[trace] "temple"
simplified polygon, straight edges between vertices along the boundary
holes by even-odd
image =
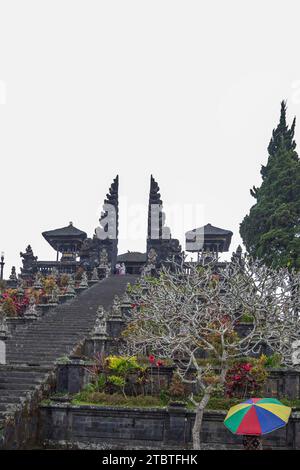
[[[99,226],[95,228],[94,234],[90,237],[82,230],[75,227],[72,222],[64,227],[43,232],[42,236],[56,252],[56,260],[40,261],[34,254],[30,244],[24,253],[20,253],[22,258],[21,279],[31,278],[39,272],[44,275],[50,274],[54,269],[60,273],[75,274],[78,269],[82,268],[90,279],[95,269],[100,279],[114,272],[117,263],[124,263],[127,272],[131,274],[140,274],[144,272],[152,272],[163,264],[170,263],[179,260],[182,250],[179,240],[172,238],[170,229],[165,223],[165,215],[159,185],[151,174],[148,207],[148,220],[146,246],[146,252],[130,252],[118,254],[119,212],[119,179],[118,174],[114,179],[105,198],[99,220]],[[203,227],[191,230],[186,233],[186,252],[197,253],[199,261],[213,257],[218,258],[219,254],[228,251],[231,243],[232,232],[208,224]],[[16,280],[12,279],[12,283]]]
[[[103,208],[99,220],[100,226],[96,228],[93,236],[90,239],[85,232],[73,226],[71,221],[68,226],[43,232],[42,235],[56,252],[56,260],[50,261],[38,261],[38,257],[33,255],[33,250],[29,244],[24,253],[19,253],[22,259],[21,278],[26,279],[33,276],[38,272],[44,275],[50,274],[53,270],[57,270],[59,273],[74,274],[80,266],[90,274],[95,267],[99,272],[100,278],[112,271],[112,267],[115,265],[117,258],[118,234],[118,197],[119,179],[117,175],[111,185],[104,201]]]

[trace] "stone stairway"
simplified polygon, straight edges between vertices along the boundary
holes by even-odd
[[[128,282],[134,283],[138,277],[131,275],[112,276],[89,288],[69,303],[59,305],[38,320],[32,323],[26,328],[18,330],[6,343],[7,357],[6,355],[7,364],[0,366],[0,448],[10,446],[18,448],[20,437],[13,430],[22,420],[21,416],[26,402],[40,399],[47,386],[52,374],[52,381],[56,361],[71,354],[84,340],[89,334],[94,326],[97,308],[100,304],[107,310],[111,304],[115,295],[122,295]],[[16,414],[19,410],[20,417],[16,420]],[[26,433],[23,428],[19,434]],[[9,433],[5,431],[7,427],[10,427]],[[12,425],[8,426],[7,423],[13,421]],[[25,435],[23,441],[27,440]]]

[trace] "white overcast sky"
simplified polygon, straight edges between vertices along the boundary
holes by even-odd
[[[119,253],[128,250],[145,251],[146,210],[137,236],[133,237],[134,212],[139,213],[141,204],[147,204],[150,174],[154,175],[160,185],[168,223],[173,206],[200,206],[199,216],[185,230],[208,223],[234,231],[232,250],[240,243],[239,224],[254,202],[249,193],[249,188],[260,183],[259,171],[267,156],[266,148],[273,128],[278,123],[281,98],[287,99],[289,120],[295,115],[300,119],[300,0],[221,0],[217,1],[167,0],[83,0],[0,0],[0,168],[1,208],[0,251],[6,251],[5,278],[9,275],[11,265],[20,266],[19,252],[30,243],[39,259],[55,259],[55,253],[40,235],[42,231],[67,225],[69,221],[91,235],[98,223],[102,203],[113,177],[118,173],[120,177],[121,210]],[[171,232],[182,239],[182,231],[177,228]],[[295,133],[300,144],[300,124]]]

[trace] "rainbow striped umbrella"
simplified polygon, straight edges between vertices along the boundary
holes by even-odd
[[[239,435],[260,435],[269,433],[286,425],[288,421],[291,412],[291,408],[283,405],[279,400],[271,398],[252,398],[242,403],[234,406],[230,408],[224,421],[225,426],[232,432]]]

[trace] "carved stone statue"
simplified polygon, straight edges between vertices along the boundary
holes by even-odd
[[[20,297],[22,297],[24,294],[26,286],[25,285],[24,281],[21,279],[18,280],[17,295]]]
[[[152,265],[145,265],[142,269],[141,273],[141,277],[150,276],[152,271],[153,267]]]
[[[30,245],[28,245],[25,251],[25,253],[20,252],[20,255],[22,259],[23,257],[23,261],[27,262],[36,261],[38,257],[34,256],[33,251]]]
[[[88,288],[88,280],[86,272],[85,271],[82,275],[81,281],[79,285],[80,288]]]
[[[108,264],[108,254],[106,249],[104,248],[103,248],[100,253],[100,266],[107,266]]]
[[[95,266],[92,272],[91,281],[99,281],[98,271],[96,267]]]
[[[93,333],[93,337],[102,338],[106,338],[107,336],[107,322],[105,313],[104,309],[102,305],[100,305],[97,310],[96,317],[95,325]]]
[[[154,248],[150,248],[148,255],[147,264],[152,266],[155,267],[157,258],[157,253],[155,249]]]
[[[122,317],[121,307],[121,303],[120,298],[116,295],[114,298],[111,310],[111,317],[116,319],[116,318],[118,319]]]
[[[20,253],[22,260],[23,267],[21,269],[22,276],[27,277],[29,277],[36,272],[36,266],[37,256],[34,256],[33,251],[30,245],[28,245],[25,251],[25,253],[21,252]]]
[[[29,304],[24,314],[24,317],[28,319],[37,319],[39,315],[37,310],[36,307],[35,300],[34,296],[31,296],[29,302]]]
[[[72,295],[73,297],[76,293],[74,287],[75,287],[75,283],[74,279],[72,275],[70,275],[69,278],[67,286],[66,294],[70,296]]]
[[[131,302],[131,298],[130,294],[131,284],[129,283],[127,283],[126,289],[124,294],[122,296],[122,305],[125,304],[130,304]]]
[[[56,283],[54,287],[53,287],[49,301],[51,303],[55,303],[55,304],[59,303],[59,300],[60,290]]]
[[[142,269],[142,270],[141,274],[142,278],[146,276],[150,276],[152,272],[152,271],[156,269],[157,257],[158,257],[157,254],[156,250],[154,248],[150,248],[147,258],[147,263]]]
[[[9,277],[10,280],[17,281],[16,269],[15,266],[12,266],[11,273]]]
[[[18,284],[18,279],[16,274],[16,270],[15,266],[12,266],[11,273],[9,277],[8,284],[8,286],[12,288],[16,288]]]
[[[36,274],[33,286],[33,288],[39,290],[43,288],[42,281],[42,276],[40,272],[36,272],[38,273]]]

